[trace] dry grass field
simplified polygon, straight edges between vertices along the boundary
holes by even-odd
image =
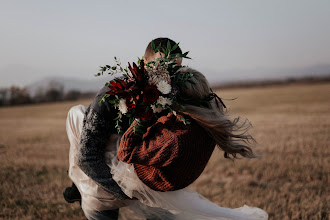
[[[219,96],[225,99],[239,97],[233,101],[225,101],[231,115],[249,119],[254,126],[251,131],[258,143],[255,148],[255,152],[261,154],[262,158],[254,159],[244,159],[233,162],[223,158],[223,153],[219,150],[215,151],[205,171],[191,187],[212,201],[224,207],[239,207],[245,204],[259,207],[267,211],[271,219],[329,219],[329,210],[330,194],[329,190],[330,152],[330,83],[320,83],[318,84],[296,84],[242,89],[226,89],[218,92]],[[62,197],[62,193],[65,187],[71,185],[67,173],[69,143],[66,136],[65,125],[66,115],[71,106],[79,104],[89,105],[90,100],[79,100],[81,101],[18,107],[0,108],[0,219],[85,219],[81,210],[79,204],[67,204]],[[128,210],[122,209],[120,219],[133,219]]]

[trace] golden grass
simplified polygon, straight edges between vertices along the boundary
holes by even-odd
[[[266,210],[269,214],[270,219],[329,219],[329,207],[330,135],[330,83],[324,83],[307,85],[287,85],[242,89],[227,89],[218,92],[219,96],[225,99],[239,97],[233,101],[225,101],[231,115],[249,119],[254,127],[251,131],[258,142],[254,152],[261,154],[262,158],[254,159],[243,159],[232,162],[223,158],[223,153],[219,150],[215,151],[206,169],[200,177],[191,187],[212,201],[224,207],[238,207],[243,205],[256,206]],[[81,101],[29,106],[0,108],[0,219],[85,219],[78,204],[67,204],[62,197],[62,193],[65,187],[71,185],[67,173],[69,144],[66,136],[65,125],[66,114],[71,107],[78,104],[88,105],[91,100],[79,100]],[[121,219],[131,219],[129,210],[121,209]]]

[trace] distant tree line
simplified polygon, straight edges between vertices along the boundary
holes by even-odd
[[[263,87],[275,85],[296,84],[304,84],[319,83],[330,82],[330,72],[328,75],[322,76],[309,76],[301,77],[293,78],[295,77],[290,77],[283,79],[272,79],[266,80],[268,79],[260,80],[253,80],[249,81],[247,80],[243,81],[231,82],[226,82],[222,84],[220,83],[216,85],[212,85],[214,90],[218,89],[233,88],[240,88],[259,87]]]
[[[0,106],[10,106],[14,105],[33,104],[52,102],[67,101],[71,101],[76,100],[82,98],[90,98],[94,96],[96,92],[81,92],[77,90],[70,90],[64,93],[64,87],[59,84],[54,82],[50,82],[46,89],[42,88],[38,88],[33,97],[26,88],[21,88],[17,86],[12,86],[9,88],[0,88]]]

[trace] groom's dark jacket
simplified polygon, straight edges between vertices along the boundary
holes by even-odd
[[[116,116],[118,110],[114,109],[107,101],[99,104],[99,100],[110,88],[105,87],[100,90],[86,110],[84,118],[80,141],[79,145],[80,149],[77,156],[77,164],[84,173],[92,179],[105,190],[119,199],[129,199],[113,179],[111,174],[110,169],[106,163],[104,155],[106,147],[110,134],[116,134],[117,132],[114,119]],[[125,131],[127,128],[123,128]]]

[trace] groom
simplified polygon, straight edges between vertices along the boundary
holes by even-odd
[[[111,174],[110,169],[106,163],[104,154],[110,134],[116,134],[117,132],[113,115],[116,115],[117,110],[112,107],[107,101],[99,105],[99,99],[110,89],[106,86],[100,90],[86,110],[83,123],[79,145],[79,152],[77,156],[77,164],[81,170],[104,190],[114,196],[114,198],[122,200],[130,200],[113,179]],[[85,214],[88,219],[118,219],[119,208],[114,210],[99,211],[95,210],[84,210]],[[80,194],[73,184],[72,188],[67,188],[64,194],[66,201],[72,201],[79,200]],[[160,53],[154,54],[151,43],[150,41],[146,49],[144,57],[145,63],[149,62],[160,57]],[[166,50],[167,42],[170,42],[172,47],[176,44],[173,40],[166,38],[158,38],[153,41],[155,45],[162,45],[160,46]],[[178,46],[174,52],[182,54],[181,50]],[[127,130],[129,126],[128,120],[126,123],[127,127],[123,127],[123,131]],[[177,62],[179,66],[182,62],[182,58],[178,58]]]

